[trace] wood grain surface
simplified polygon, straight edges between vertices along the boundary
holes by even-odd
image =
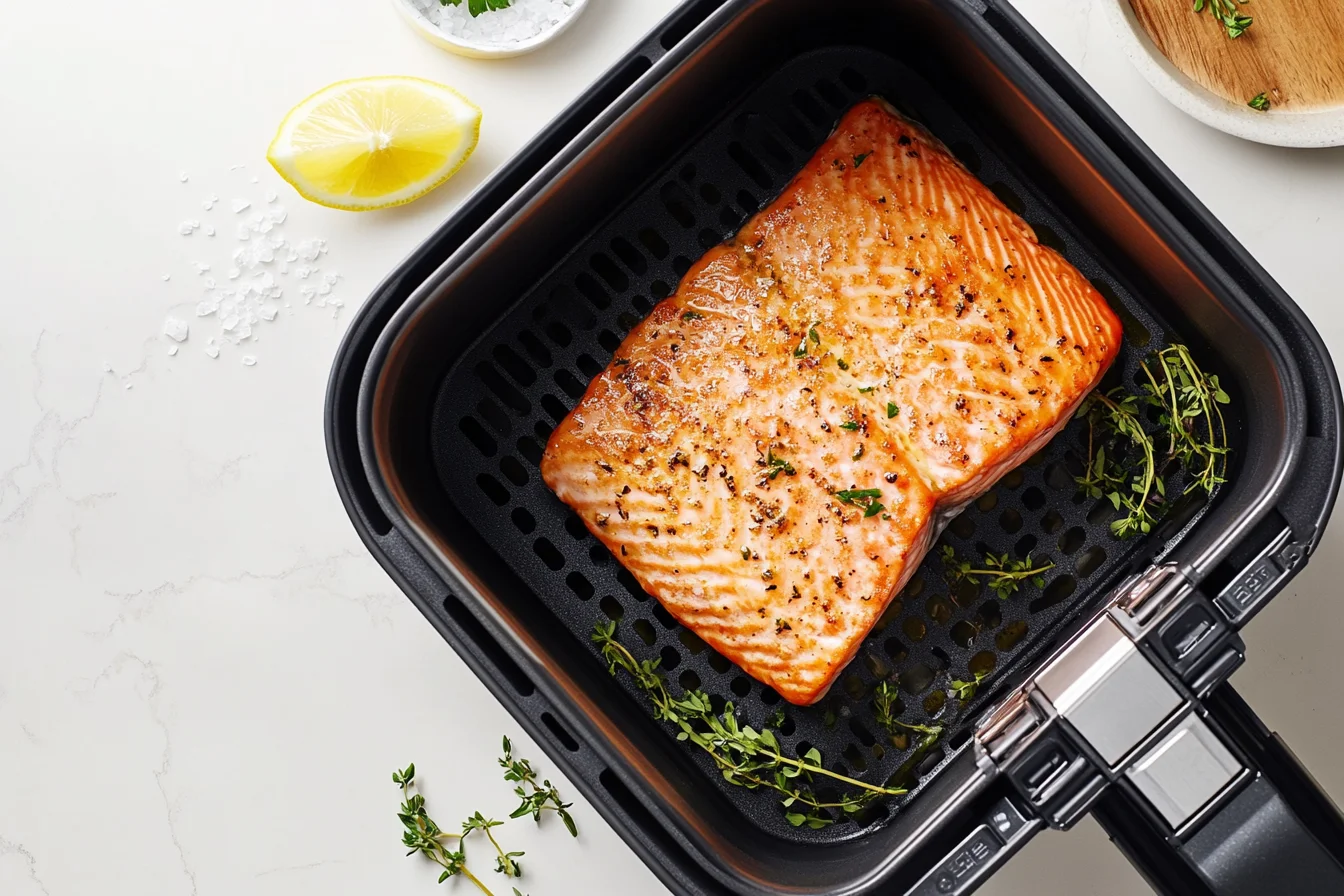
[[[1232,102],[1244,103],[1264,91],[1275,109],[1298,111],[1344,105],[1344,0],[1254,0],[1239,7],[1240,13],[1253,16],[1255,24],[1241,37],[1232,41],[1209,10],[1195,14],[1190,0],[1129,0],[1137,18],[1161,52],[1181,70],[1201,85]]]

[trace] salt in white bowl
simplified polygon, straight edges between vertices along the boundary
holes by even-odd
[[[501,10],[489,11],[473,18],[468,13],[467,0],[463,0],[459,6],[442,6],[438,0],[392,0],[394,5],[413,28],[427,40],[457,54],[475,58],[506,58],[528,53],[546,44],[569,28],[587,5],[588,0],[514,0],[513,5]],[[539,7],[548,8],[556,13],[538,28],[530,14]],[[492,30],[500,32],[498,37],[491,35]],[[455,29],[453,23],[464,27]]]

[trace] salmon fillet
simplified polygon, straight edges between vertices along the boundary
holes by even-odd
[[[933,137],[876,99],[858,104],[781,196],[746,225],[732,243],[711,250],[629,336],[571,414],[555,429],[542,460],[542,478],[668,611],[731,661],[796,705],[821,699],[953,514],[1051,439],[1102,377],[1121,347],[1120,322],[1087,280],[962,167]]]

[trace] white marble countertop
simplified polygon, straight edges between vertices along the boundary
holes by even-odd
[[[0,31],[0,168],[6,188],[0,222],[0,420],[0,892],[9,896],[437,893],[432,871],[399,851],[392,768],[416,759],[437,815],[506,814],[513,799],[493,768],[502,732],[544,766],[550,766],[365,552],[340,506],[329,475],[320,426],[329,364],[352,307],[471,190],[675,4],[670,0],[597,0],[573,30],[539,54],[499,64],[457,59],[419,40],[386,3],[363,0],[243,0],[204,5],[131,0],[118,3],[14,3]],[[1207,129],[1168,107],[1130,67],[1087,2],[1021,0],[1022,10],[1303,305],[1337,355],[1344,358],[1344,314],[1339,301],[1339,240],[1344,231],[1344,150],[1297,152],[1251,146]],[[451,184],[409,208],[363,217],[304,204],[265,165],[263,155],[276,123],[293,103],[332,80],[377,73],[414,74],[457,85],[487,110],[481,150]],[[1246,633],[1251,658],[1236,683],[1336,796],[1344,794],[1344,768],[1335,759],[1344,724],[1333,689],[1343,610],[1330,583],[1344,576],[1344,528],[1333,529],[1316,560]],[[343,275],[332,292],[347,308],[305,306],[292,282],[279,320],[258,327],[259,342],[212,359],[193,310],[207,276],[225,277],[235,240],[234,197],[265,209],[268,189],[288,211],[287,237],[327,239],[322,271]],[[654,878],[588,806],[576,806],[580,839],[525,824],[508,829],[509,842],[528,852],[527,891],[538,896],[662,893]],[[1089,821],[1073,833],[1041,836],[983,891],[990,894],[1141,894],[1145,886]],[[173,358],[160,331],[169,312],[192,323],[192,336]],[[178,225],[193,218],[204,228],[184,238]]]

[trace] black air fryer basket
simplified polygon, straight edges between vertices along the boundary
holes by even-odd
[[[1002,0],[703,0],[686,4],[482,188],[379,288],[352,325],[333,372],[327,415],[329,453],[344,503],[367,545],[434,625],[670,888],[685,894],[968,894],[1041,827],[1067,828],[1092,811],[1158,892],[1174,894],[1344,893],[1344,820],[1226,682],[1244,658],[1238,631],[1301,568],[1318,542],[1339,485],[1340,394],[1333,367],[1315,331],[1283,292]],[[825,702],[791,708],[672,620],[543,485],[537,469],[546,440],[630,330],[703,254],[776,196],[855,101],[881,95],[924,125],[1101,289],[1125,323],[1126,345],[1107,385],[1131,382],[1148,353],[1180,341],[1226,385],[1233,459],[1228,482],[1210,501],[1180,500],[1153,534],[1124,542],[1110,535],[1111,505],[1083,498],[1075,485],[1087,435],[1077,422],[951,524],[943,539],[961,551],[1046,555],[1057,564],[1043,587],[1007,600],[950,588],[931,560],[900,594]],[[911,793],[817,831],[789,826],[776,798],[726,784],[707,757],[675,739],[625,678],[612,678],[587,637],[595,623],[613,620],[639,659],[659,658],[673,688],[702,688],[754,725],[776,725],[787,752],[817,748],[837,773],[905,784]],[[881,680],[899,681],[903,721],[944,726],[937,746],[879,732],[871,695]],[[949,683],[990,672],[973,697],[948,698]]]

